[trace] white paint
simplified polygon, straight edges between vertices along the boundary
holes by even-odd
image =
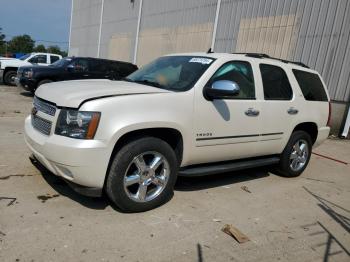
[[[133,59],[133,63],[136,64],[137,58],[138,42],[139,38],[140,22],[141,22],[142,8],[143,0],[140,0],[138,16],[137,27],[135,40],[134,53]]]
[[[72,0],[71,5],[71,11],[70,24],[69,39],[68,50],[68,54],[71,55],[70,52],[71,46],[71,42],[72,28],[73,14],[74,4],[74,0]]]
[[[100,0],[102,1],[101,4],[101,8],[100,21],[99,34],[98,39],[97,54],[97,58],[101,57],[100,56],[100,46],[101,42],[102,26],[103,19],[104,5],[104,0]]]
[[[216,35],[217,28],[219,15],[220,12],[221,0],[218,0],[217,3],[216,13],[214,23],[213,33],[212,36],[211,49],[214,50]]]

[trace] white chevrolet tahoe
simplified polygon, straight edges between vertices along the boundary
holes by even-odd
[[[53,173],[63,178],[77,191],[92,196],[100,195],[104,191],[121,210],[134,212],[152,209],[166,202],[172,195],[177,175],[195,176],[219,173],[266,165],[273,165],[279,174],[289,177],[299,176],[308,165],[312,148],[324,141],[329,135],[330,104],[326,88],[319,74],[302,64],[270,58],[266,55],[258,54],[191,53],[163,56],[136,71],[122,81],[98,80],[66,81],[42,85],[36,92],[32,113],[25,121],[25,139],[37,163],[43,165]]]
[[[62,58],[61,55],[46,53],[31,53],[23,56],[18,59],[14,58],[10,58],[0,57],[0,82],[9,85],[16,85],[15,79],[16,77],[18,68],[22,66],[29,66],[34,64],[41,65],[48,65]]]

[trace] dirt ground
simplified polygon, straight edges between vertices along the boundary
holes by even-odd
[[[133,214],[123,214],[113,208],[106,198],[90,198],[81,196],[74,192],[62,181],[53,175],[35,168],[29,160],[29,151],[26,147],[23,137],[23,124],[25,116],[30,113],[32,97],[19,88],[0,86],[0,261],[218,261],[350,261],[350,165],[325,158],[314,154],[308,168],[300,177],[288,179],[269,173],[267,169],[257,169],[200,178],[180,178],[177,183],[174,197],[165,205],[149,212]],[[327,141],[313,152],[350,163],[350,141],[332,139]],[[249,237],[250,241],[240,245],[231,237],[220,231],[225,224],[231,224]]]

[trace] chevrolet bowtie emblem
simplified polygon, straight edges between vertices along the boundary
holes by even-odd
[[[31,112],[34,117],[36,115],[38,111],[36,107],[33,107],[32,110],[32,112]]]

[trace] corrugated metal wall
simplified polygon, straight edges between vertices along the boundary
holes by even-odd
[[[215,44],[215,51],[232,52],[263,52],[275,57],[288,59],[302,62],[306,64],[320,72],[329,88],[331,99],[339,101],[349,101],[350,93],[350,45],[349,41],[350,23],[350,1],[346,0],[245,0],[241,1],[231,0],[222,0]]]
[[[327,84],[330,91],[331,99],[339,101],[349,101],[350,93],[350,1],[346,0],[222,0],[215,42],[215,52],[263,52],[273,56],[303,62],[321,73]],[[156,57],[166,53],[190,51],[206,51],[210,46],[214,23],[217,0],[143,0],[137,60],[138,64],[143,64]],[[101,39],[101,57],[120,59],[131,61],[134,50],[139,4],[140,0],[105,0]],[[97,56],[98,31],[101,7],[101,0],[74,0],[74,6],[70,54]]]
[[[70,41],[70,48],[69,53],[70,55],[91,56],[97,56],[97,50],[99,30],[100,20],[101,4],[101,0],[73,0],[73,16],[71,28],[72,31]]]

